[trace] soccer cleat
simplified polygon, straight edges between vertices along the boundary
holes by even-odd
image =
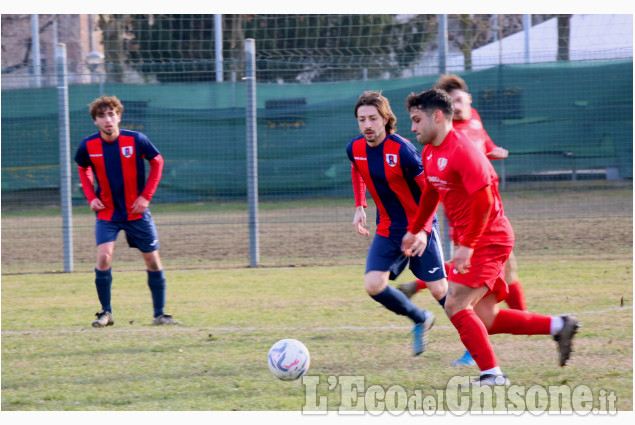
[[[567,315],[562,315],[563,323],[564,321],[563,327],[558,334],[554,335],[554,340],[558,343],[559,359],[559,363],[561,367],[565,366],[572,352],[572,340],[580,325],[578,321],[573,316]]]
[[[424,352],[427,345],[428,341],[429,332],[433,325],[435,321],[435,317],[433,313],[427,310],[423,310],[425,317],[424,321],[420,323],[414,325],[412,332],[413,336],[413,352],[414,356],[417,356]]]
[[[182,323],[181,322],[174,320],[171,315],[167,314],[163,314],[158,316],[153,319],[153,325],[179,325]]]
[[[469,351],[466,350],[463,355],[452,363],[452,366],[472,366],[477,365],[475,361],[469,352]]]
[[[111,312],[103,310],[100,310],[95,314],[96,318],[92,323],[92,328],[100,328],[108,326],[112,326],[114,323],[113,317]]]
[[[409,299],[412,298],[417,291],[417,286],[416,281],[412,281],[410,282],[402,283],[398,285],[397,289],[404,293]]]
[[[489,374],[484,374],[470,382],[469,386],[476,386],[480,387],[487,386],[498,386],[502,385],[506,386],[510,386],[511,384],[509,380],[506,376],[506,374],[499,375]]]

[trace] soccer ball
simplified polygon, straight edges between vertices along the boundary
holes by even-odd
[[[282,380],[288,381],[298,379],[308,371],[310,363],[310,358],[309,351],[303,343],[294,339],[282,339],[275,343],[270,349],[268,355],[268,366],[273,375]]]

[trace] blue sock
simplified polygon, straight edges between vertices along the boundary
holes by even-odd
[[[425,317],[422,310],[417,307],[404,293],[389,285],[382,291],[382,292],[376,295],[370,295],[373,299],[383,305],[391,311],[399,315],[403,315],[409,317],[415,323],[421,323],[424,321]]]
[[[441,307],[445,309],[445,305],[446,297],[448,296],[445,296],[441,299],[437,300],[437,301],[441,306]]]
[[[112,279],[111,268],[107,269],[109,270],[102,271],[95,268],[95,283],[99,300],[102,306],[102,310],[108,311],[112,313],[111,302],[111,289]]]
[[[147,270],[148,278],[148,285],[150,289],[153,301],[154,317],[157,317],[163,314],[163,309],[165,304],[166,294],[166,280],[163,273],[163,270],[157,271],[153,271]]]

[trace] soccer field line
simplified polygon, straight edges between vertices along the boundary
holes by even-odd
[[[410,330],[413,326],[404,326],[389,325],[385,326],[346,326],[324,327],[313,327],[309,328],[299,327],[201,327],[194,326],[190,327],[160,327],[136,329],[125,329],[115,328],[107,329],[106,332],[111,333],[142,333],[171,331],[176,332],[190,332],[194,330],[212,332],[248,332],[270,330],[283,330],[294,331],[301,330],[324,331],[351,330]],[[95,332],[91,327],[87,329],[67,330],[66,329],[56,330],[30,330],[20,331],[2,330],[1,335],[4,336],[27,335],[41,335],[43,336],[61,334],[78,334],[82,333]],[[590,310],[574,313],[565,313],[579,316],[617,311],[633,310],[633,305],[597,310]],[[437,325],[434,329],[450,329],[454,327],[443,325]]]

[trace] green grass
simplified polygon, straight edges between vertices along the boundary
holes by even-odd
[[[273,377],[265,364],[269,347],[280,338],[295,338],[304,342],[312,354],[309,375],[319,376],[317,396],[325,396],[329,410],[337,410],[343,402],[337,386],[330,390],[328,380],[351,375],[363,377],[366,387],[400,385],[410,394],[420,388],[426,395],[445,388],[451,377],[478,373],[475,368],[455,369],[448,364],[464,352],[455,330],[426,290],[415,297],[416,304],[432,309],[438,317],[429,348],[421,357],[411,357],[408,319],[391,314],[365,294],[362,282],[363,266],[351,266],[168,271],[168,304],[165,310],[183,322],[183,327],[151,327],[151,301],[143,272],[114,272],[113,297],[115,327],[102,329],[91,329],[92,314],[98,309],[92,273],[7,275],[2,277],[2,410],[94,410],[299,411],[306,404],[305,389],[301,381],[283,382]],[[616,393],[618,410],[632,410],[632,377],[633,355],[632,313],[633,297],[631,261],[553,261],[531,262],[518,258],[530,310],[546,314],[574,312],[584,324],[576,338],[574,357],[567,368],[558,368],[555,344],[550,337],[495,335],[492,339],[500,364],[515,385],[565,385],[572,388],[586,384],[596,397],[602,390]]]

